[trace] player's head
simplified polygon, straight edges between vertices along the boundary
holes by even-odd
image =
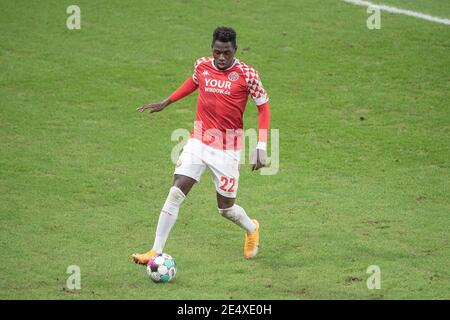
[[[236,32],[232,28],[228,27],[217,27],[213,33],[212,45],[211,45],[214,62],[217,68],[223,70],[229,68],[232,64],[234,60],[234,56],[237,49],[236,40]]]

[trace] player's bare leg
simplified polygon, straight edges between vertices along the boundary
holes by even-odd
[[[173,186],[175,186],[177,187],[187,196],[192,187],[196,182],[196,180],[187,176],[176,174],[174,176]]]
[[[132,260],[136,263],[146,265],[150,259],[154,256],[162,253],[165,243],[172,228],[177,218],[180,206],[196,181],[189,177],[182,175],[174,175],[174,180],[173,185],[170,189],[168,196],[161,211],[156,231],[155,241],[152,249],[146,253],[140,254],[132,254]]]
[[[217,193],[217,202],[220,214],[226,218],[230,220],[246,230],[245,238],[244,251],[244,255],[246,259],[254,258],[257,254],[259,247],[259,225],[258,221],[254,219],[252,220],[250,219],[243,208],[235,204],[235,198],[229,198]]]

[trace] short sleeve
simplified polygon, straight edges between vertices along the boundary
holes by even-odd
[[[194,70],[192,76],[192,80],[193,78],[194,83],[198,85],[199,81],[198,83],[197,70],[197,65],[198,67],[197,61],[194,65]]]
[[[251,68],[249,68],[245,73],[246,80],[247,84],[247,88],[248,92],[251,96],[256,105],[259,106],[269,101],[267,94],[260,79],[259,74],[255,69]]]
[[[198,70],[197,70],[200,64],[208,60],[207,58],[203,57],[196,60],[196,62],[194,64],[194,70],[192,76],[192,80],[193,78],[194,83],[198,85],[199,81],[198,80]]]

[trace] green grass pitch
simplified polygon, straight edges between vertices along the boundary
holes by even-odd
[[[381,13],[381,30],[367,30],[367,9],[337,0],[273,1],[31,1],[0,1],[0,37],[0,299],[450,299],[450,27],[402,15]],[[261,246],[258,258],[248,261],[243,258],[243,231],[218,215],[213,184],[208,175],[190,192],[164,250],[177,259],[178,274],[175,282],[162,285],[151,283],[143,268],[131,262],[130,253],[148,249],[152,244],[159,212],[171,185],[174,166],[169,157],[174,144],[169,137],[176,128],[192,129],[195,112],[196,93],[151,117],[134,111],[140,105],[167,97],[191,72],[195,59],[210,54],[211,31],[218,25],[232,25],[238,32],[238,58],[258,69],[271,98],[272,128],[280,129],[280,167],[277,175],[263,176],[251,172],[249,166],[242,166],[237,203],[261,222]],[[450,5],[442,1],[403,1],[385,0],[387,4],[449,18]],[[66,29],[66,8],[73,3],[81,8],[81,30]],[[66,289],[67,267],[74,264],[81,268],[81,290]],[[381,289],[367,289],[367,270],[372,264],[381,267]],[[257,127],[257,110],[250,100],[245,113],[245,128]]]

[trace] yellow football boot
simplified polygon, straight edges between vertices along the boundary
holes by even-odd
[[[259,224],[257,220],[254,219],[252,220],[256,226],[256,230],[254,232],[246,233],[245,236],[244,254],[245,258],[249,259],[253,258],[257,255],[259,247]]]
[[[131,255],[132,260],[136,263],[142,264],[143,265],[147,265],[151,258],[157,255],[157,253],[155,250],[151,250],[147,252],[142,254],[138,254],[136,253]]]

